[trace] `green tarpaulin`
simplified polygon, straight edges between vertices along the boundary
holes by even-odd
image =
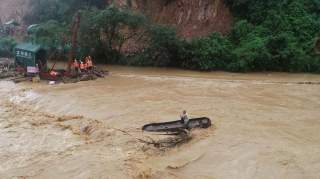
[[[38,45],[30,43],[24,43],[16,46],[15,51],[15,56],[16,64],[26,67],[30,66],[31,67],[35,67],[38,62],[37,61],[37,53],[41,50],[42,50],[40,45]]]

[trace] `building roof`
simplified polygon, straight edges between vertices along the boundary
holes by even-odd
[[[31,33],[32,32],[40,25],[38,24],[33,24],[27,27],[27,32]]]
[[[11,25],[18,26],[20,24],[13,19],[5,23],[5,25]]]
[[[41,48],[41,46],[36,44],[28,43],[21,43],[23,44],[18,44],[16,47],[16,49],[25,50],[30,52],[34,52],[34,53],[40,50]]]

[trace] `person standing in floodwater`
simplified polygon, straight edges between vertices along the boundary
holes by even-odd
[[[180,116],[181,122],[185,125],[187,125],[189,120],[188,115],[186,111],[187,110],[183,110],[182,114]]]

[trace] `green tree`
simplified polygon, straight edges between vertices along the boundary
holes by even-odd
[[[70,22],[75,13],[80,10],[86,9],[97,8],[101,9],[105,8],[106,3],[105,0],[31,0],[31,5],[32,3],[31,9],[24,18],[25,21],[30,24],[37,23],[42,23],[46,22],[50,20],[54,20],[59,22],[62,23]]]
[[[13,57],[14,55],[14,47],[16,46],[16,42],[13,38],[7,37],[0,37],[0,57]]]
[[[201,70],[225,70],[228,63],[229,65],[231,58],[231,53],[232,45],[227,39],[216,33],[214,33],[210,35],[210,36],[194,40],[191,42],[192,52],[190,53],[191,58],[183,63],[183,66]]]
[[[239,19],[229,36],[230,41],[237,47],[233,52],[234,56],[233,62],[229,66],[230,69],[244,71],[260,70],[287,71],[310,71],[308,70],[317,71],[311,66],[318,63],[313,59],[318,57],[314,53],[314,48],[315,40],[319,35],[320,30],[319,7],[319,0],[283,0],[279,1],[273,0],[269,1],[239,0],[226,0],[235,15]],[[261,57],[265,57],[264,61]]]
[[[48,21],[48,22],[41,24],[35,28],[33,33],[32,34],[28,36],[27,40],[33,43],[36,43],[41,45],[47,49],[48,49],[50,55],[49,58],[61,59],[65,59],[66,57],[67,52],[70,47],[70,44],[68,27],[56,21],[52,20]]]
[[[120,9],[114,6],[110,6],[103,10],[85,11],[82,12],[83,20],[81,24],[80,31],[80,44],[81,48],[85,51],[91,51],[90,48],[93,48],[96,53],[100,55],[100,58],[103,58],[109,61],[105,61],[113,63],[120,58],[122,49],[124,44],[131,39],[138,40],[143,37],[145,27],[148,23],[146,17],[141,14],[136,13],[127,9]]]
[[[148,47],[146,50],[147,57],[146,61],[149,61],[149,65],[150,64],[154,66],[179,66],[180,62],[179,61],[179,53],[178,55],[180,48],[180,40],[177,36],[176,31],[175,29],[170,27],[159,25],[152,25],[148,31],[148,36],[149,38],[148,43]]]

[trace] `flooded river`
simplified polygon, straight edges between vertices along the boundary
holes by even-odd
[[[111,75],[103,79],[73,84],[49,85],[45,83],[35,84],[28,83],[16,84],[6,81],[0,81],[0,178],[167,178],[313,178],[318,179],[320,175],[320,75],[275,73],[265,74],[238,74],[219,72],[207,73],[186,71],[174,69],[144,68],[135,68],[110,66]],[[214,124],[211,129],[192,132],[193,138],[189,143],[164,151],[159,151],[137,141],[137,138],[144,138],[141,128],[145,123],[176,120],[183,109],[186,109],[191,117],[207,116],[211,118]]]

